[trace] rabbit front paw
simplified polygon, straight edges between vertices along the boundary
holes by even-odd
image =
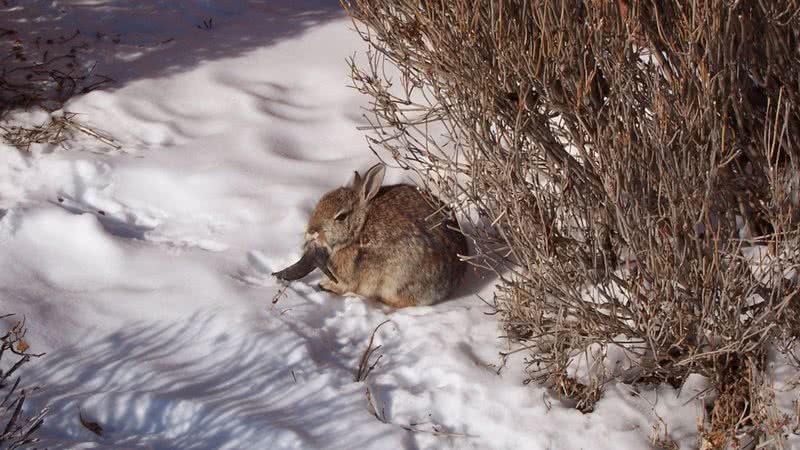
[[[347,291],[347,289],[339,283],[335,282],[328,278],[326,278],[318,284],[319,288],[325,291],[333,293],[337,295],[344,295]]]

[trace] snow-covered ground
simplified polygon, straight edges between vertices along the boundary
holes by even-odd
[[[650,448],[651,437],[666,433],[684,449],[697,446],[698,389],[658,387],[636,391],[625,385],[610,385],[594,413],[585,415],[560,402],[548,389],[524,383],[524,351],[504,360],[499,353],[510,349],[483,298],[491,298],[493,280],[471,273],[456,299],[436,306],[395,310],[357,298],[341,298],[316,290],[317,275],[292,284],[286,290],[269,274],[299,258],[303,227],[317,198],[375,162],[358,127],[366,100],[348,86],[346,58],[364,49],[336,1],[205,1],[19,0],[2,7],[0,27],[14,28],[25,36],[74,35],[86,59],[98,62],[94,72],[111,76],[117,82],[69,101],[65,109],[79,114],[79,122],[118,141],[119,149],[79,133],[64,148],[37,145],[29,155],[0,143],[0,311],[27,317],[31,350],[48,354],[26,367],[24,382],[46,386],[27,406],[50,408],[38,446],[53,449],[635,449]],[[375,334],[374,369],[365,382],[354,379],[374,329],[385,321]],[[36,124],[48,120],[42,112],[18,113],[15,120]],[[99,437],[80,424],[79,413],[104,427]],[[401,170],[389,170],[388,182],[405,180]]]

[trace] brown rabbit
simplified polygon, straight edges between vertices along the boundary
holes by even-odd
[[[327,276],[319,287],[337,294],[353,293],[380,301],[394,307],[429,305],[447,298],[462,276],[466,265],[457,256],[467,252],[465,236],[450,228],[455,222],[439,209],[438,202],[430,202],[413,186],[402,184],[381,187],[386,166],[378,164],[369,169],[363,178],[357,172],[349,186],[336,189],[323,196],[312,213],[306,232],[306,251],[300,262],[276,274],[279,278],[294,279],[303,277],[317,265]]]

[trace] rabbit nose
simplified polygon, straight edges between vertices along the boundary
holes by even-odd
[[[305,236],[305,245],[307,246],[312,244],[321,247],[327,247],[327,242],[325,238],[325,233],[321,232],[315,232],[311,233],[307,232]]]

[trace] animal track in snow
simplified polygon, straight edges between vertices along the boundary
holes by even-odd
[[[71,182],[59,189],[56,203],[66,210],[76,214],[93,214],[108,233],[119,237],[146,241],[177,249],[196,248],[209,251],[223,251],[227,249],[227,245],[212,238],[213,235],[226,227],[226,223],[216,220],[208,215],[192,214],[183,217],[146,205],[133,206],[117,199],[114,195],[113,173],[110,166],[101,162],[76,161],[72,165]]]

